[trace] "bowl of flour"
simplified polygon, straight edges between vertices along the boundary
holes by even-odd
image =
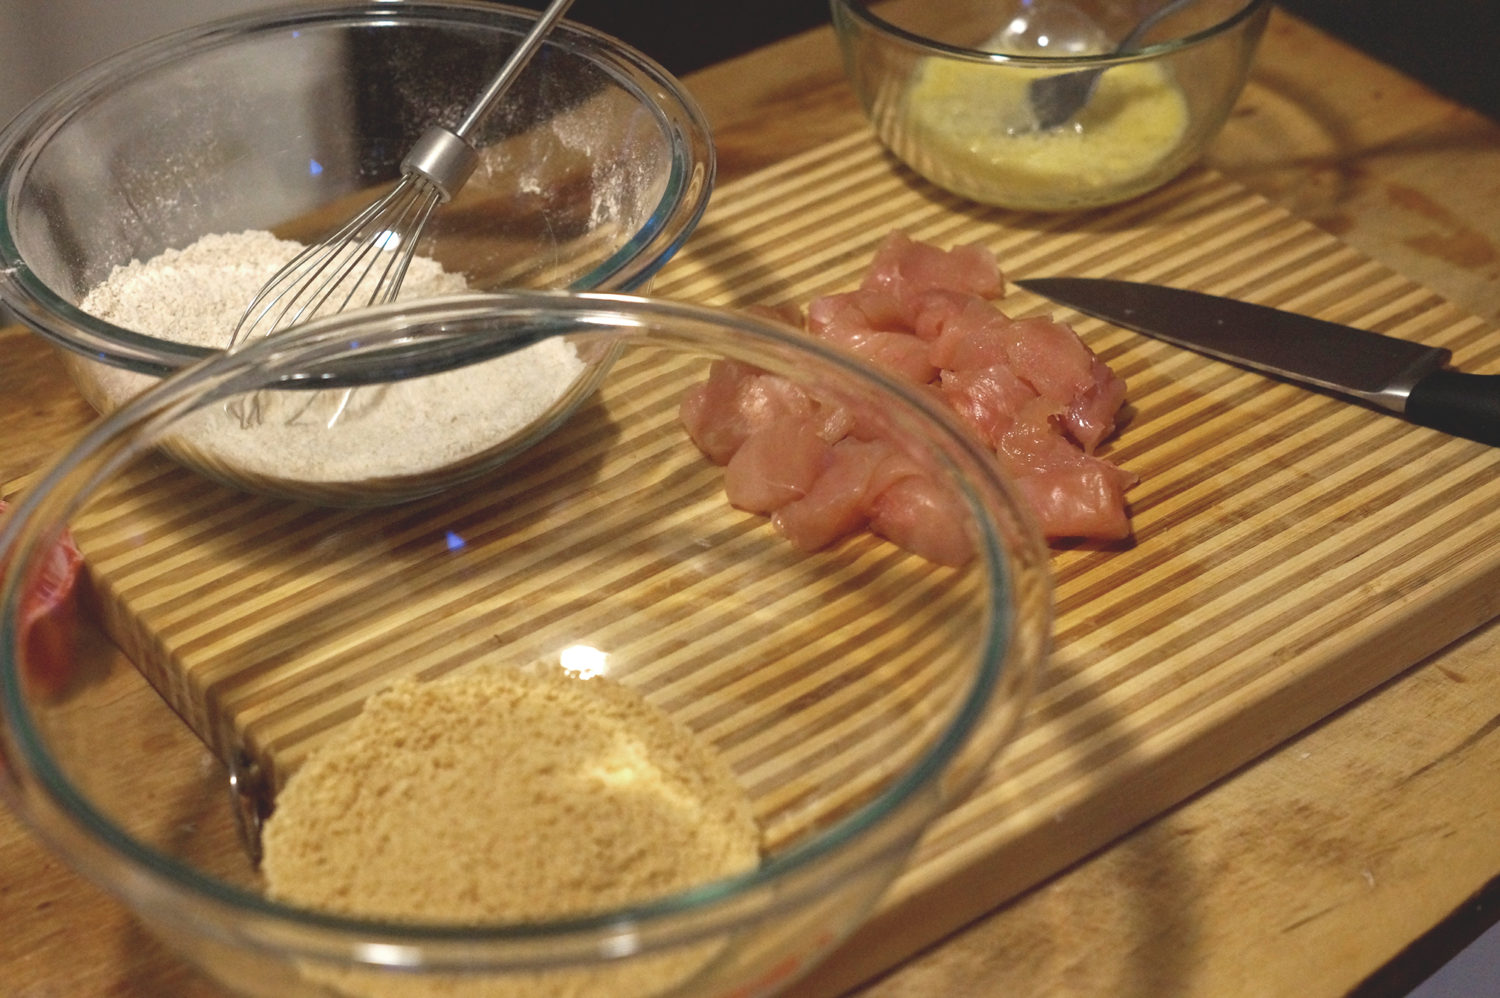
[[[406,501],[445,489],[486,471],[527,448],[585,401],[604,374],[608,355],[584,359],[566,338],[549,338],[491,360],[417,377],[401,377],[371,385],[286,392],[268,391],[200,415],[191,434],[180,434],[165,449],[178,459],[228,485],[248,491],[331,505],[366,505]],[[177,341],[214,350],[225,347],[225,331],[233,328],[250,297],[299,246],[266,231],[206,236],[187,247],[118,268],[83,299],[85,310],[124,327],[171,329]],[[96,409],[108,413],[150,388],[160,379],[123,367],[91,364],[75,379]],[[455,296],[468,290],[465,281],[428,257],[414,257],[397,304]]]
[[[535,12],[476,0],[415,0],[394,5],[363,0],[335,0],[220,20],[147,42],[70,78],[23,110],[0,134],[0,297],[18,319],[55,345],[81,393],[105,414],[165,376],[225,348],[241,312],[275,268],[382,194],[399,174],[401,158],[428,124],[455,122],[534,21]],[[401,297],[407,302],[458,293],[523,290],[642,291],[698,224],[712,188],[715,155],[706,119],[679,82],[643,54],[607,35],[568,21],[558,25],[498,107],[471,135],[480,161],[468,184],[426,225]],[[355,392],[336,413],[343,423],[364,419],[371,434],[398,439],[414,418],[431,427],[447,417],[470,438],[438,462],[466,462],[529,427],[556,425],[558,413],[586,399],[601,359],[576,357],[554,345],[437,383],[414,416],[404,392]],[[289,481],[361,477],[283,442],[265,445]],[[410,446],[401,460],[362,470],[371,482],[431,476]],[[395,485],[367,498],[399,498],[409,490]],[[419,450],[424,459],[442,452],[427,439]]]

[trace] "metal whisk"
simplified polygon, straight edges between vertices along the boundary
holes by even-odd
[[[248,304],[230,337],[230,348],[257,335],[267,335],[323,312],[330,301],[341,298],[331,312],[345,311],[358,297],[371,306],[395,300],[422,231],[433,211],[456,194],[477,166],[478,154],[466,137],[491,110],[531,58],[554,23],[562,17],[574,0],[553,0],[454,128],[432,125],[420,137],[401,162],[401,179],[391,191],[320,242],[310,245],[275,273]]]

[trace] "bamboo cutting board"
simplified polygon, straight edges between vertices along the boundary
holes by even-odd
[[[882,968],[1057,871],[1325,716],[1500,612],[1500,452],[1202,358],[1061,310],[1018,292],[1004,305],[1009,311],[1051,310],[1069,322],[1130,385],[1130,418],[1107,454],[1142,480],[1130,495],[1135,536],[1124,546],[1070,545],[1055,550],[1056,618],[1053,655],[1019,736],[978,792],[935,825],[871,922],[805,990],[828,994]],[[1216,174],[1196,170],[1153,196],[1084,216],[1025,215],[973,206],[929,187],[892,163],[867,134],[859,132],[721,189],[686,250],[664,270],[651,291],[661,297],[724,304],[795,302],[855,285],[879,240],[893,228],[941,245],[983,241],[1013,276],[1113,276],[1199,288],[1448,347],[1467,371],[1500,371],[1500,332]],[[190,475],[141,483],[136,512],[79,532],[93,570],[113,593],[116,631],[176,707],[214,744],[243,721],[225,706],[226,676],[197,677],[127,584],[162,571],[159,554],[111,544],[110,531],[159,509],[163,531],[202,529],[190,511],[202,488]],[[186,560],[171,566],[173,608],[184,613],[195,591],[213,591],[226,569]],[[381,676],[363,675],[346,688],[346,717]]]

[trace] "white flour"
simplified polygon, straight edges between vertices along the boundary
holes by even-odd
[[[238,470],[254,475],[310,482],[346,482],[421,474],[503,443],[546,411],[578,378],[585,368],[571,345],[553,338],[499,359],[457,370],[348,393],[342,391],[265,393],[263,418],[248,424],[225,410],[200,411],[183,431],[195,447]],[[93,316],[148,335],[202,347],[224,348],[247,303],[276,270],[302,247],[261,230],[205,236],[190,246],[118,268],[79,304]],[[447,273],[433,260],[417,256],[410,265],[399,296],[407,301],[468,290],[461,275]],[[98,364],[95,383],[108,408],[113,408],[154,384],[157,378]]]

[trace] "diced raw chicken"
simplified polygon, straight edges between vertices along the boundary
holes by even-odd
[[[870,530],[906,550],[939,564],[955,566],[965,564],[973,555],[973,543],[966,528],[969,519],[955,497],[931,477],[915,475],[899,479],[873,500],[870,511]]]
[[[939,369],[931,363],[926,343],[908,333],[885,331],[872,331],[861,333],[843,331],[823,337],[831,342],[837,343],[862,357],[872,365],[901,380],[919,385],[929,383],[939,374]]]
[[[1013,414],[1019,402],[1017,382],[1048,403],[1036,411],[1055,418],[1087,454],[1115,429],[1115,418],[1126,396],[1126,383],[1086,347],[1067,326],[1045,318],[1010,319],[990,303],[973,299],[969,307],[951,316],[930,346],[929,359],[942,370],[942,383],[949,398],[968,417],[984,393],[974,381],[989,382],[1001,396],[987,401],[988,406]],[[967,391],[955,392],[956,385],[964,385]],[[974,376],[977,369],[988,373]]]
[[[1116,375],[1103,361],[1095,357],[1093,361],[1091,383],[1080,392],[1062,415],[1063,422],[1070,434],[1088,454],[1092,454],[1098,445],[1114,431],[1117,415],[1126,398],[1127,388],[1125,380]]]
[[[787,416],[776,419],[752,432],[727,462],[725,474],[725,493],[732,506],[751,512],[768,514],[807,494],[831,458],[832,445],[823,439],[813,421],[803,416]]]
[[[1013,355],[1018,352],[1014,346],[1013,320],[1004,314],[990,301],[969,295],[961,304],[955,303],[935,326],[935,334],[929,341],[929,360],[940,369],[953,370],[988,367],[1000,364],[1011,366]]]
[[[950,322],[976,302],[988,303],[989,299],[971,293],[938,288],[927,291],[916,299],[915,313],[912,318],[911,331],[919,338],[926,341],[933,341],[939,338]]]
[[[1019,422],[1007,432],[997,448],[997,458],[1026,500],[1043,534],[1050,538],[1081,537],[1112,540],[1128,537],[1129,523],[1125,508],[1124,491],[1136,481],[1134,476],[1097,457],[1081,452],[1053,429]]]
[[[993,252],[979,244],[961,245],[948,250],[914,240],[902,232],[891,232],[879,245],[860,285],[862,289],[883,291],[895,300],[910,328],[914,328],[924,295],[933,290],[955,291],[993,299],[1004,294],[1003,276]]]
[[[829,294],[815,299],[809,303],[806,313],[806,329],[822,337],[845,328],[860,331],[882,330],[906,333],[909,323],[896,298],[884,290],[861,288],[853,291]]]
[[[1093,452],[1115,430],[1126,384],[1065,325],[1043,315],[1014,319],[994,305],[1006,286],[992,252],[978,244],[943,250],[894,232],[882,241],[858,289],[817,297],[806,306],[805,329],[940,397],[990,450],[1026,499],[1046,536],[1118,539],[1130,534],[1124,494],[1135,478]],[[803,550],[818,550],[866,528],[937,563],[960,564],[974,553],[962,511],[944,484],[884,439],[882,415],[820,403],[788,380],[722,360],[682,401],[682,419],[701,450],[726,469],[726,493],[738,508],[769,514],[777,529]],[[801,311],[783,306],[773,314],[796,322]]]
[[[997,447],[1005,434],[1017,420],[1032,423],[1045,422],[1053,408],[1004,364],[997,364],[989,367],[942,371],[940,386],[943,398],[965,423],[974,429],[980,440],[992,448]]]
[[[694,442],[715,464],[726,464],[744,441],[754,430],[784,416],[811,416],[818,407],[802,389],[785,379],[740,362],[722,359],[711,363],[708,378],[688,392],[680,403],[680,416]]]
[[[819,550],[863,528],[867,524],[870,496],[878,470],[889,452],[889,446],[883,443],[844,438],[831,448],[829,460],[807,494],[782,506],[772,514],[772,522],[795,545],[806,551]]]
[[[1043,534],[1050,538],[1088,538],[1102,540],[1117,540],[1129,537],[1130,527],[1126,513],[1123,489],[1111,468],[1085,456],[1077,464],[1015,477],[1015,483]]]
[[[882,291],[861,289],[856,291],[823,296],[810,303],[807,313],[807,329],[820,338],[840,345],[863,357],[873,365],[903,380],[924,385],[936,376],[937,370],[930,362],[926,345],[911,335],[909,326],[892,297]]]
[[[938,368],[960,370],[1004,364],[1043,397],[1055,403],[1062,412],[1082,393],[1096,387],[1101,368],[1106,377],[1114,377],[1068,326],[1043,316],[1012,319],[989,302],[974,297],[963,310],[951,314],[930,346],[929,358]]]
[[[1011,338],[1008,347],[1010,364],[1017,373],[1037,390],[1039,394],[1063,407],[1094,384],[1093,363],[1096,357],[1068,326],[1043,316],[1035,316],[1012,321],[1008,327]]]

